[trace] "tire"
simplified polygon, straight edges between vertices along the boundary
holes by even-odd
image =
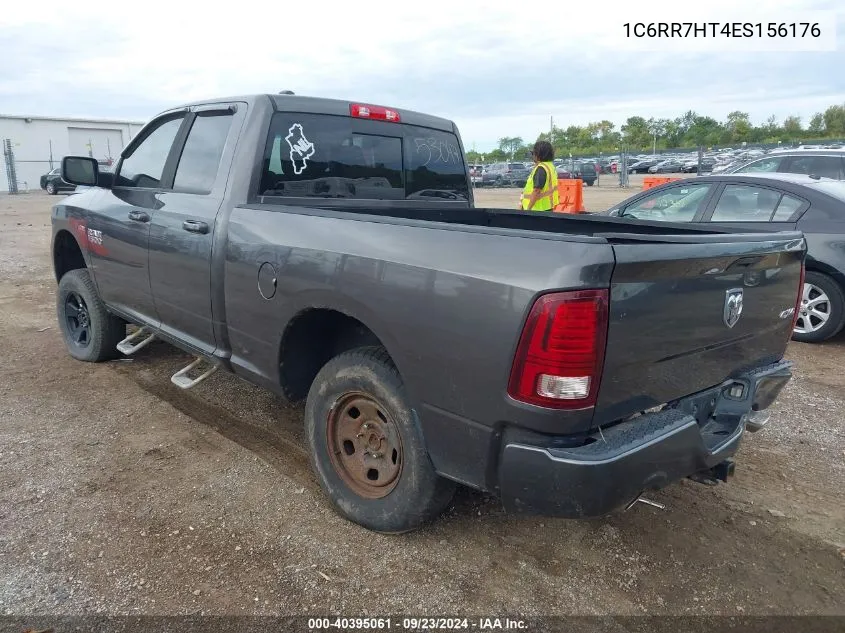
[[[55,195],[57,192],[57,190],[54,184],[55,183],[50,182],[48,184],[47,182],[45,189],[48,195]]]
[[[501,177],[497,177],[495,181],[495,186],[499,187],[503,186],[503,180]]]
[[[805,282],[802,294],[802,301],[801,308],[808,306],[815,309],[815,313],[800,309],[792,339],[797,341],[811,343],[817,343],[827,340],[840,332],[845,324],[845,297],[841,288],[833,279],[826,275],[815,271],[807,271],[805,275]],[[827,314],[827,319],[822,319],[815,315]]]
[[[591,180],[587,180],[589,181],[585,181],[587,186],[593,186],[595,181]]]
[[[107,312],[100,298],[88,271],[84,269],[76,269],[66,273],[60,280],[57,293],[57,312],[59,327],[70,355],[79,360],[89,362],[99,362],[116,358],[121,356],[115,346],[126,336],[126,322]]]
[[[340,354],[328,362],[318,373],[309,391],[305,411],[306,434],[310,447],[312,465],[322,488],[339,514],[371,530],[386,533],[401,533],[415,529],[439,516],[454,495],[455,484],[436,473],[427,453],[416,416],[409,403],[401,377],[384,349],[380,347],[364,347]]]

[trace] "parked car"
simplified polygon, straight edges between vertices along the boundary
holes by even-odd
[[[795,174],[758,172],[708,176],[667,184],[641,192],[616,205],[606,213],[612,216],[674,222],[718,223],[744,230],[774,231],[801,230],[807,239],[806,277],[793,336],[796,341],[821,342],[839,333],[845,324],[845,251],[841,248],[845,240],[845,181]]]
[[[714,165],[712,171],[711,169],[712,174],[722,174],[727,173],[733,168],[743,164],[743,161],[732,160],[727,162],[721,162],[717,161]]]
[[[699,163],[698,158],[684,162],[681,171],[684,173],[697,173],[699,168]],[[715,165],[715,160],[710,158],[702,158],[701,165],[701,172],[711,172]]]
[[[774,153],[739,164],[725,170],[725,173],[783,173],[808,174],[839,180],[845,179],[845,150],[793,150]]]
[[[197,357],[170,379],[179,389],[193,388],[219,369],[294,400],[305,400],[304,433],[319,485],[340,514],[372,530],[404,532],[438,516],[450,501],[457,482],[499,495],[509,511],[585,518],[631,505],[644,491],[688,477],[727,480],[744,431],[761,428],[768,408],[791,377],[791,363],[784,360],[806,250],[802,233],[740,233],[723,227],[679,226],[602,217],[476,208],[459,134],[454,122],[421,113],[342,101],[277,94],[196,102],[155,116],[129,143],[113,173],[102,173],[89,157],[65,157],[62,176],[70,183],[94,187],[52,207],[52,256],[57,283],[57,320],[67,351],[78,360],[94,362],[136,353],[157,337]],[[738,288],[736,265],[749,274],[767,275],[767,282]],[[127,336],[127,322],[140,327]]]
[[[650,159],[640,160],[632,162],[629,162],[628,171],[630,173],[648,173],[649,168],[650,168],[657,164],[658,161]]]
[[[483,165],[476,164],[470,166],[469,171],[471,184],[475,186],[483,186]]]
[[[591,186],[595,183],[597,176],[595,169],[595,163],[583,161],[563,163],[556,167],[556,172],[559,179],[581,179],[586,185]]]
[[[593,186],[597,179],[596,167],[596,163],[587,161],[580,161],[575,163],[575,177],[582,180],[587,186]]]
[[[648,173],[654,174],[663,173],[681,173],[682,165],[678,160],[672,159],[666,159],[655,164],[648,168]]]
[[[556,172],[558,179],[575,179],[574,169],[572,166],[568,166],[564,164],[556,165]]]
[[[40,187],[50,195],[54,195],[62,191],[71,191],[75,189],[75,186],[63,180],[61,176],[61,168],[58,167],[45,174],[40,177]]]
[[[491,164],[482,176],[482,185],[505,186],[514,186],[523,187],[529,175],[529,170],[521,163],[512,162],[508,163],[503,162]]]

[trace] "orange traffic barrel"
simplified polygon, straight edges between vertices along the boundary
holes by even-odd
[[[555,212],[566,213],[583,213],[585,210],[583,202],[583,184],[581,179],[558,179],[559,204],[554,209]]]
[[[642,189],[644,190],[664,184],[668,182],[676,181],[682,179],[678,177],[646,177],[643,181],[643,185]]]

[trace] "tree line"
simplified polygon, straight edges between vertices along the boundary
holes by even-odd
[[[691,110],[674,119],[661,119],[633,116],[617,129],[613,123],[606,120],[590,123],[585,126],[554,127],[549,131],[540,133],[536,140],[551,140],[557,157],[589,154],[616,153],[624,148],[630,152],[688,148],[703,146],[747,144],[788,144],[803,141],[845,138],[845,105],[832,105],[824,111],[814,114],[805,127],[800,116],[788,116],[781,122],[773,115],[760,125],[753,124],[748,113],[739,111],[730,112],[723,122]],[[503,137],[498,140],[498,147],[490,152],[467,151],[469,162],[494,162],[512,159],[523,160],[530,155],[530,144],[520,137]]]

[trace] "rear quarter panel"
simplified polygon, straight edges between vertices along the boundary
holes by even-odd
[[[815,270],[833,277],[845,291],[845,205],[832,201],[824,200],[815,202],[797,222],[797,229],[804,232],[808,246],[807,266],[808,270]]]
[[[607,287],[613,265],[612,248],[601,240],[565,241],[558,235],[487,229],[461,230],[454,225],[396,220],[273,205],[236,206],[230,217],[225,269],[226,300],[233,367],[271,385],[279,383],[279,347],[286,325],[298,312],[313,307],[335,308],[361,321],[380,338],[397,365],[422,424],[436,468],[456,479],[480,486],[488,443],[499,424],[516,419],[535,429],[553,433],[576,432],[587,428],[592,416],[549,411],[515,404],[505,394],[512,360],[524,318],[535,297],[545,290]],[[275,296],[267,301],[257,291],[258,268],[266,261],[276,269],[278,284]]]

